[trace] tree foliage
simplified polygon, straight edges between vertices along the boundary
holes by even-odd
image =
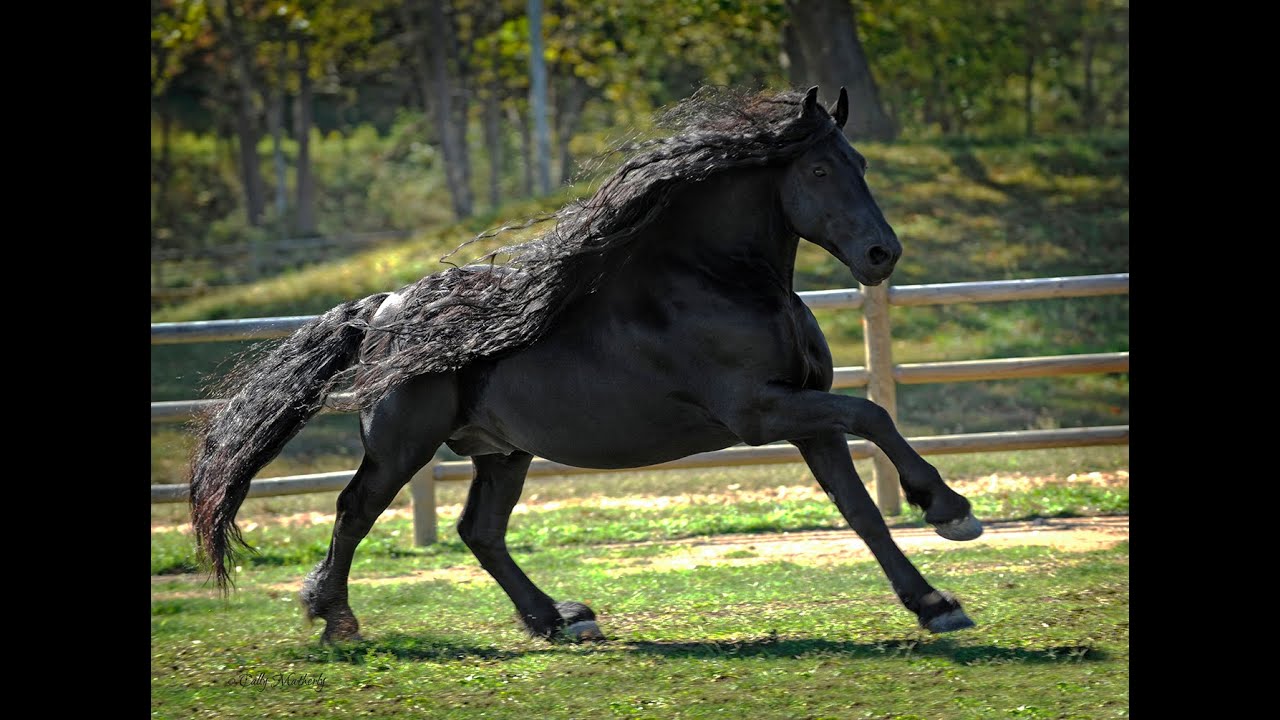
[[[529,91],[529,25],[525,0],[433,0],[431,5],[384,0],[233,0],[247,57],[248,82],[237,84],[235,48],[225,33],[225,4],[219,0],[152,0],[152,246],[192,247],[250,235],[245,206],[245,168],[233,148],[266,132],[273,100],[285,99],[285,141],[277,152],[288,167],[289,218],[277,218],[268,206],[263,227],[389,229],[382,222],[408,222],[443,213],[381,207],[371,197],[405,199],[375,179],[384,176],[433,191],[413,193],[419,202],[448,204],[448,189],[461,182],[491,206],[532,193]],[[885,112],[905,138],[1102,132],[1128,129],[1128,0],[909,0],[851,1],[857,31]],[[808,5],[775,0],[641,0],[607,4],[591,0],[544,0],[543,28],[555,176],[563,183],[574,178],[580,158],[593,156],[623,133],[642,131],[651,113],[706,84],[759,88],[789,85],[785,35]],[[350,211],[352,187],[330,166],[311,168],[314,156],[344,146],[373,154],[349,159],[370,184],[357,217],[334,218],[329,213]],[[448,82],[439,87],[423,82],[429,69],[420,42],[447,43]],[[247,91],[250,128],[237,127],[239,100]],[[447,123],[427,121],[444,99],[451,109]],[[255,143],[263,168],[271,168],[272,144]],[[443,152],[447,135],[459,137],[463,152]],[[267,196],[275,193],[276,174],[261,171]],[[370,131],[375,139],[352,144],[339,139]],[[426,9],[442,8],[446,22],[431,24]]]

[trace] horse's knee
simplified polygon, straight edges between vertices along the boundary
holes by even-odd
[[[491,530],[477,528],[474,523],[468,522],[465,518],[456,525],[458,532],[463,542],[477,557],[486,556],[505,551],[505,539],[502,534]]]
[[[360,495],[354,483],[349,483],[340,493],[336,505],[336,509],[339,517],[346,517],[359,513],[362,505]]]
[[[857,405],[851,425],[855,428],[882,430],[895,427],[892,417],[887,410],[880,405],[870,400],[864,400]]]

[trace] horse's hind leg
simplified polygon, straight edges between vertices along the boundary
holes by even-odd
[[[933,632],[945,632],[974,626],[952,595],[933,589],[892,540],[888,527],[857,474],[848,451],[843,433],[829,432],[812,438],[792,441],[799,449],[818,482],[833,500],[845,518],[867,545],[885,572],[895,592],[904,605],[917,615],[920,625]]]
[[[326,621],[323,641],[360,640],[358,622],[348,602],[348,577],[356,548],[368,533],[377,519],[412,476],[431,459],[439,445],[447,438],[456,408],[456,393],[451,376],[423,376],[407,383],[362,417],[361,433],[366,453],[356,474],[338,498],[336,523],[327,555],[309,574],[303,584],[301,598],[309,618],[320,617]]]
[[[458,527],[459,534],[483,567],[496,580],[516,606],[519,620],[530,634],[550,640],[562,631],[571,638],[579,640],[603,640],[592,611],[582,603],[570,602],[557,603],[534,584],[517,565],[507,549],[505,538],[510,516],[519,499],[532,455],[521,451],[506,456],[493,454],[472,457],[475,473]]]

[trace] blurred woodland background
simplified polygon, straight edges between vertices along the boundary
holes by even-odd
[[[1126,150],[1129,100],[1127,0],[855,0],[492,0],[208,0],[151,0],[151,222],[154,286],[246,281],[270,271],[267,247],[288,251],[297,239],[329,238],[331,242],[298,243],[294,253],[317,259],[435,225],[469,218],[502,219],[504,204],[548,195],[577,177],[581,163],[627,132],[642,132],[652,112],[710,83],[762,88],[819,86],[827,103],[842,84],[850,88],[853,110],[847,131],[852,140],[997,142],[1030,137],[1093,137],[1124,133]],[[236,277],[155,276],[155,263],[204,256],[229,273],[237,251],[249,262]]]

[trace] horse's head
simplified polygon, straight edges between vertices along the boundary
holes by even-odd
[[[824,116],[829,115],[836,124],[827,135],[795,159],[784,171],[780,187],[782,208],[791,227],[797,234],[825,249],[847,266],[858,281],[868,285],[877,285],[890,275],[902,251],[900,242],[878,207],[864,179],[867,163],[836,128],[843,128],[848,116],[848,95],[842,86],[837,104],[828,112],[817,104],[817,86],[809,89],[802,103],[801,113],[821,125],[831,126]]]

